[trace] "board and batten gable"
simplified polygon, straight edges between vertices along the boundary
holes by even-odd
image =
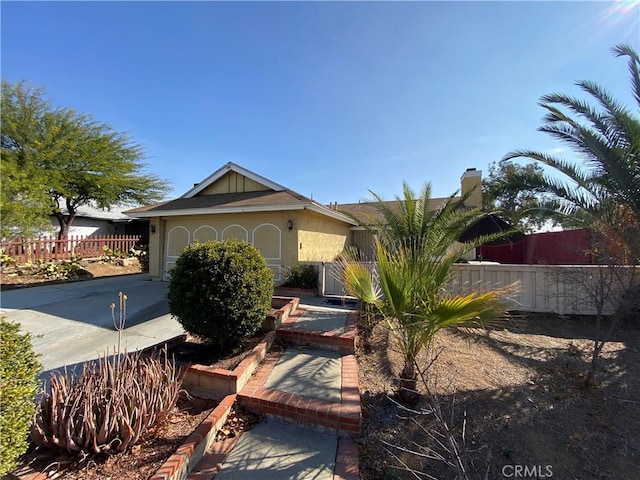
[[[206,195],[223,194],[244,192],[265,191],[271,190],[270,188],[235,171],[230,171],[197,194],[200,195]]]

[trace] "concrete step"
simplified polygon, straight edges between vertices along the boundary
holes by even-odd
[[[358,313],[354,311],[337,313],[328,309],[314,308],[299,308],[284,322],[277,328],[277,336],[286,342],[296,345],[332,350],[344,353],[355,353],[355,341],[357,330]]]
[[[240,404],[249,410],[293,424],[316,430],[353,438],[359,438],[361,417],[356,357],[351,354],[343,354],[333,351],[304,348],[295,348],[270,354],[264,361],[254,376],[239,393],[237,399]]]
[[[193,480],[210,480],[214,477],[219,480],[273,480],[285,478],[294,479],[359,480],[358,457],[357,446],[353,440],[315,432],[305,429],[269,420],[265,420],[249,431],[243,433],[241,437],[223,441],[212,445],[188,479]]]

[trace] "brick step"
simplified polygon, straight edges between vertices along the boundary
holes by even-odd
[[[265,384],[283,352],[269,354],[253,377],[237,395],[237,401],[248,410],[301,426],[355,439],[359,438],[361,415],[357,363],[356,357],[351,354],[341,355],[341,392],[340,401],[331,401],[307,397],[296,393],[292,393],[266,388]]]
[[[360,422],[361,414],[359,405],[338,403],[307,397],[301,395],[264,388],[260,388],[250,394],[241,392],[237,398],[239,403],[246,409],[257,413],[302,427],[334,434],[341,436],[357,439],[360,433]]]
[[[331,331],[314,330],[302,328],[296,328],[296,321],[305,310],[297,310],[287,321],[282,323],[276,330],[277,337],[288,343],[296,345],[338,351],[342,353],[355,353],[355,341],[357,330],[358,312],[348,313],[344,331],[339,333]]]

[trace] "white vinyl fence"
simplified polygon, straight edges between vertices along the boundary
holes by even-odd
[[[620,297],[624,285],[628,285],[633,272],[632,267],[618,267],[614,270],[604,266],[590,265],[568,266],[520,265],[475,262],[467,264],[458,264],[454,266],[457,273],[455,280],[446,289],[455,294],[511,287],[506,297],[511,310],[533,312],[584,315],[594,315],[596,311],[596,295],[609,299],[605,304],[603,314],[611,314],[614,310],[613,305]],[[317,265],[319,269],[320,285],[319,289],[322,294],[344,296],[348,295],[343,287],[336,264],[327,262]],[[375,263],[370,263],[372,269],[376,268]]]

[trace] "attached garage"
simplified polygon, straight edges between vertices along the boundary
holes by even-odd
[[[301,262],[314,262],[331,261],[350,243],[351,235],[350,228],[356,224],[349,217],[232,163],[228,163],[184,195],[172,201],[131,210],[125,213],[135,218],[150,218],[150,273],[154,279],[166,279],[184,247],[196,241],[235,239],[250,243],[260,251],[274,273],[275,283],[282,282],[282,268]]]
[[[225,226],[225,221],[237,221],[236,217],[228,215],[222,215],[216,218],[209,216],[201,218],[170,218],[165,221],[166,238],[163,271],[163,279],[168,279],[168,273],[173,267],[182,250],[191,243],[231,239],[247,242],[257,248],[265,258],[268,265],[274,273],[274,280],[277,282],[281,280],[282,256],[282,232],[279,226],[272,223],[263,223],[253,226],[252,218],[246,218],[246,224],[234,223]]]

